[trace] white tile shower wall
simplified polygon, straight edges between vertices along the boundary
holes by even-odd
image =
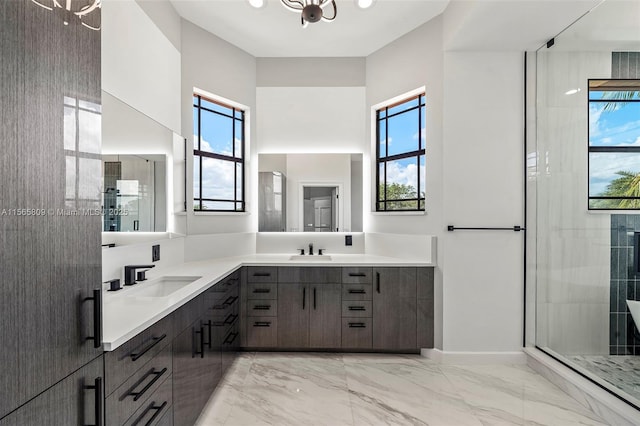
[[[608,78],[611,74],[611,54],[607,52],[566,52],[549,50],[537,55],[538,67],[537,113],[538,121],[537,172],[536,176],[537,196],[537,228],[537,344],[563,354],[608,354],[609,275],[609,243],[610,235],[609,214],[587,212],[587,163],[586,159],[587,137],[587,79],[592,78]],[[566,95],[567,90],[581,88],[578,94]]]
[[[248,233],[228,233],[220,234],[190,235],[185,238],[185,245],[184,260],[187,262],[218,258],[238,256],[256,253],[256,233]]]
[[[436,237],[431,235],[367,233],[365,239],[365,253],[374,255],[396,257],[409,260],[415,260],[424,261],[436,264],[436,259],[437,241]]]
[[[185,242],[185,237],[180,237],[169,239],[157,239],[135,244],[121,245],[111,248],[103,248],[102,253],[102,282],[120,277],[122,285],[124,283],[124,266],[137,264],[148,265],[157,265],[147,273],[148,278],[161,274],[162,270],[184,262]],[[160,244],[160,261],[156,262],[152,262],[152,246],[156,244]]]
[[[326,254],[361,254],[365,253],[365,234],[361,233],[312,233],[299,232],[295,233],[260,233],[256,234],[256,253],[288,253],[295,254],[300,249],[304,248],[307,254],[309,243],[313,244],[315,254],[320,247],[325,250]],[[345,246],[345,235],[352,235],[352,246]]]

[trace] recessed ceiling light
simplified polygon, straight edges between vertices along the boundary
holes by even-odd
[[[579,88],[574,88],[576,89],[567,90],[569,91],[565,92],[565,95],[572,95],[577,93],[581,91],[581,89]]]
[[[356,0],[356,3],[358,7],[364,9],[368,8],[372,6],[374,2],[374,0]]]
[[[266,0],[248,0],[249,4],[253,7],[256,8],[261,8],[266,4]]]

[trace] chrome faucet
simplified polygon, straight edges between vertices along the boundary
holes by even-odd
[[[314,254],[313,251],[313,245],[311,242],[309,245],[309,255],[313,255]]]
[[[125,280],[124,285],[132,285],[136,284],[136,281],[142,281],[146,280],[145,271],[149,269],[155,267],[155,265],[126,265],[124,268],[124,278]],[[146,270],[138,272],[138,279],[136,280],[136,269],[144,269]]]

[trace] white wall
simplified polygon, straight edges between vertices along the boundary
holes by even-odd
[[[462,227],[506,227],[523,224],[523,54],[519,52],[445,52],[444,153],[444,215],[446,223]],[[445,351],[507,352],[520,350],[522,346],[523,322],[523,234],[510,231],[456,231],[445,233],[442,255],[443,281],[443,347]]]
[[[180,52],[135,1],[105,0],[102,7],[102,86],[103,90],[122,100],[177,133],[181,133],[180,112],[180,78],[181,71]]]
[[[182,20],[182,96],[181,100],[182,114],[182,125],[185,137],[189,140],[189,146],[193,146],[193,118],[192,95],[196,88],[241,104],[249,108],[248,113],[244,115],[250,125],[246,140],[245,176],[247,180],[246,206],[247,214],[193,213],[193,202],[187,202],[187,230],[189,235],[257,231],[257,193],[256,189],[258,179],[255,135],[256,131],[255,119],[256,61],[251,55],[185,20]],[[187,200],[193,200],[193,151],[188,148],[188,164]],[[252,215],[256,216],[254,221]]]

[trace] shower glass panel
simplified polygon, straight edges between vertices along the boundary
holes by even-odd
[[[627,306],[627,300],[640,300],[640,278],[634,270],[634,232],[640,232],[640,210],[593,209],[595,204],[604,205],[597,197],[633,194],[633,188],[620,189],[625,185],[640,181],[640,139],[625,143],[624,151],[613,153],[606,150],[617,145],[615,139],[620,132],[638,131],[630,127],[640,128],[640,103],[634,99],[621,99],[626,102],[610,105],[589,103],[589,80],[598,79],[615,86],[614,81],[640,85],[640,2],[607,2],[601,4],[555,38],[553,46],[540,48],[535,55],[535,137],[528,142],[527,167],[529,214],[529,250],[534,261],[528,261],[528,276],[535,284],[535,345],[633,405],[640,406],[640,334]],[[615,207],[633,204],[615,202]]]

